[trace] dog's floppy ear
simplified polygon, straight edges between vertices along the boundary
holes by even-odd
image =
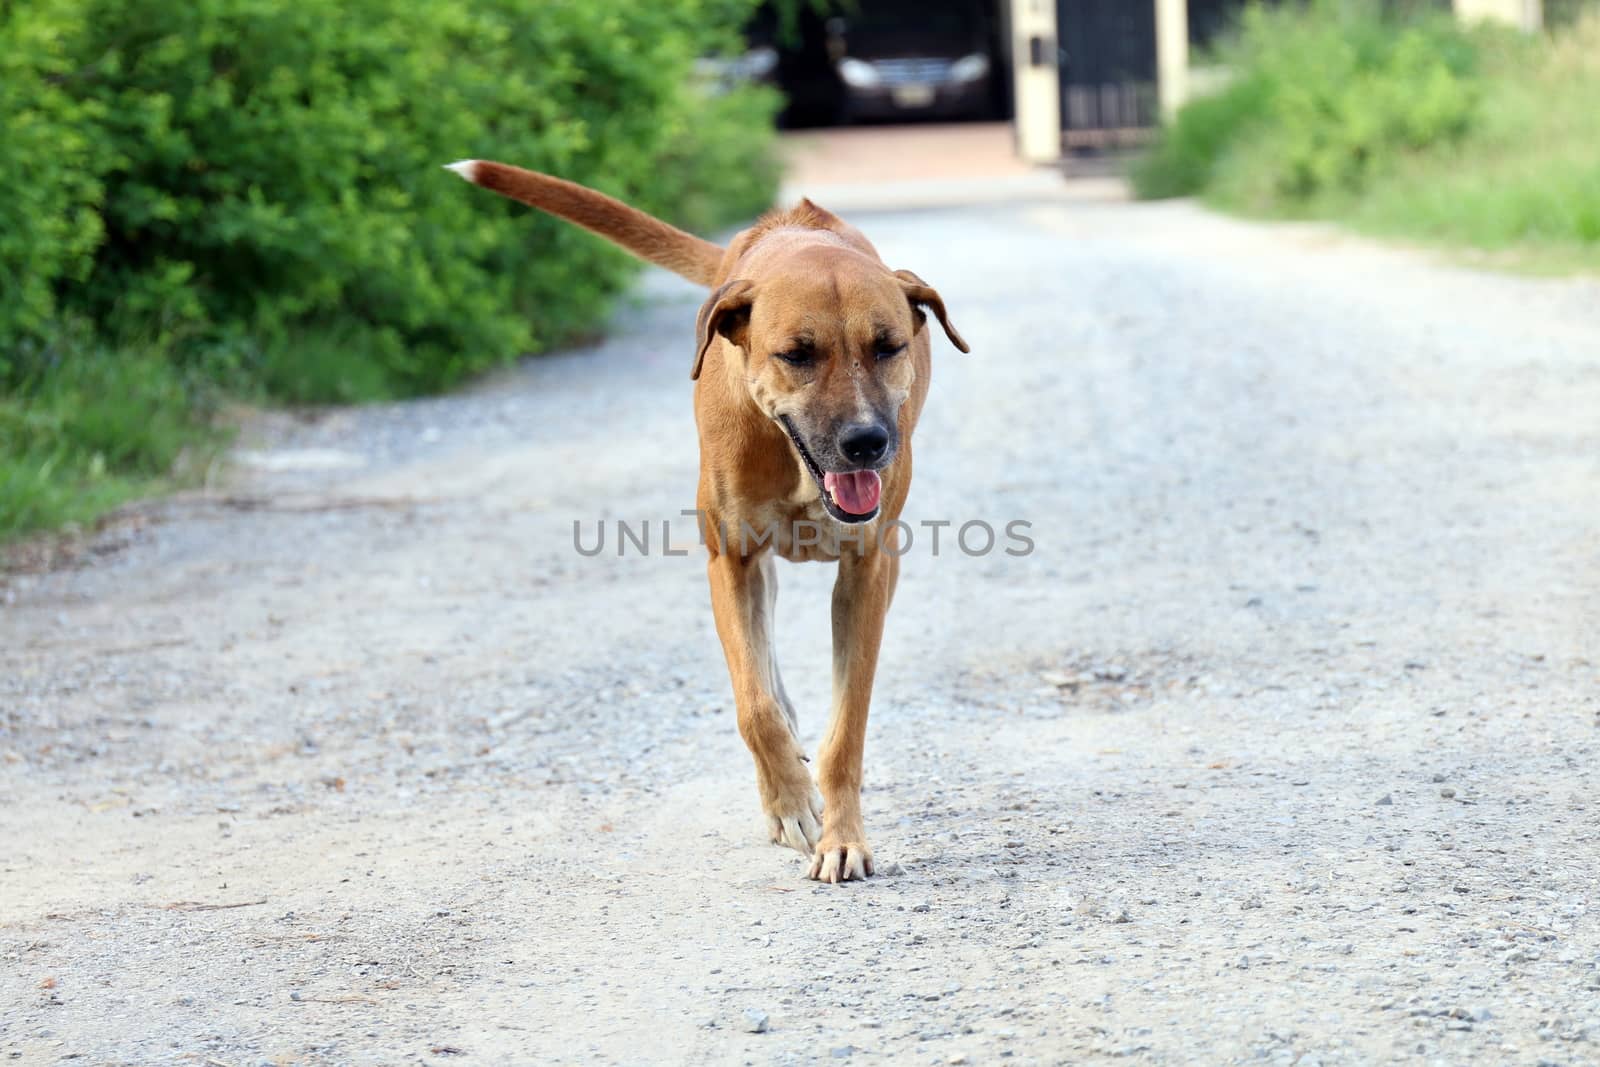
[[[940,294],[909,269],[894,272],[911,304],[920,324],[926,320],[922,308],[931,309],[951,342],[956,348],[964,353],[970,352],[970,348],[949,320]]]
[[[727,283],[716,289],[702,306],[697,317],[697,352],[691,372],[691,379],[698,379],[705,355],[716,335],[721,335],[740,347],[746,347],[750,312],[754,287],[750,281],[736,280]]]

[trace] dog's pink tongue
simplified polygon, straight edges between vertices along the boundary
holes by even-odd
[[[881,479],[876,471],[860,471],[840,474],[824,473],[824,486],[834,502],[842,511],[854,515],[867,515],[878,507],[881,495]]]

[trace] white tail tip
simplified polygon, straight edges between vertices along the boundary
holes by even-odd
[[[466,181],[476,184],[476,176],[478,165],[478,160],[462,160],[447,165],[443,168],[454,172]]]

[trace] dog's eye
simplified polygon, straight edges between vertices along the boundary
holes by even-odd
[[[886,360],[898,355],[906,350],[908,344],[903,342],[896,345],[885,343],[880,343],[877,348],[877,357],[881,360]]]
[[[774,357],[796,367],[806,367],[812,365],[815,361],[815,353],[808,349],[795,349],[787,351],[774,353]]]

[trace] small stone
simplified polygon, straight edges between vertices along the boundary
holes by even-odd
[[[1392,794],[1385,794],[1376,801],[1376,806],[1392,806],[1394,802],[1393,799]]]
[[[890,877],[896,877],[904,875],[904,870],[901,864],[896,861],[883,866],[878,872],[881,876]]]
[[[930,905],[927,903],[920,903],[912,907],[910,911],[917,913],[926,913],[930,911]]]
[[[1449,787],[1445,787],[1439,791],[1441,798],[1450,799],[1456,797],[1456,789]]]
[[[747,1032],[756,1034],[767,1032],[769,1027],[769,1016],[764,1012],[754,1009],[746,1009],[743,1013],[743,1029]]]
[[[846,1059],[852,1056],[855,1050],[852,1046],[848,1045],[833,1047],[830,1051],[830,1056],[834,1059]]]

